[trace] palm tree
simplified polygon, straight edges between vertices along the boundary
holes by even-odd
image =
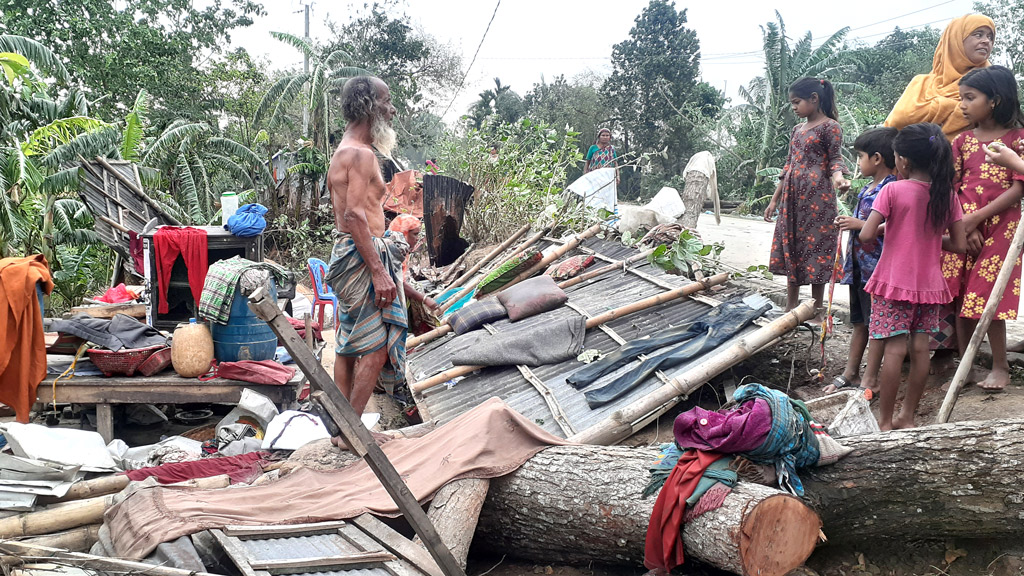
[[[739,89],[739,93],[745,102],[736,109],[740,115],[741,132],[753,138],[753,157],[750,161],[756,161],[758,183],[773,168],[781,166],[785,160],[790,132],[797,121],[789,102],[789,86],[798,79],[804,77],[825,77],[834,76],[845,68],[839,60],[842,43],[850,28],[844,27],[832,35],[816,48],[812,48],[812,36],[809,31],[791,47],[787,38],[784,22],[780,14],[776,11],[777,22],[770,22],[762,29],[765,64],[764,75],[756,78],[748,85]]]

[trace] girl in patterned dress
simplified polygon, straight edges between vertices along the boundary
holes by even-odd
[[[1024,142],[1024,117],[1021,113],[1015,78],[1011,71],[1000,66],[972,70],[960,80],[961,111],[974,128],[960,134],[953,142],[956,177],[954,183],[964,214],[964,223],[968,239],[967,255],[943,254],[942,268],[951,292],[957,299],[960,312],[957,321],[958,346],[962,357],[988,299],[1021,217],[1020,201],[1024,192],[1024,176],[987,160],[982,146],[996,143],[1018,149]],[[1009,383],[1009,367],[1006,354],[1006,320],[1016,320],[1021,286],[1021,263],[1018,257],[1013,278],[997,308],[996,316],[987,331],[993,358],[991,373],[978,385],[987,390],[1000,391]]]
[[[829,81],[803,77],[792,85],[789,94],[794,113],[807,121],[794,127],[791,139],[788,158],[778,185],[764,214],[765,221],[771,221],[778,207],[779,213],[773,239],[769,267],[770,272],[787,276],[787,311],[799,305],[799,287],[808,284],[812,286],[811,293],[816,302],[816,322],[821,322],[824,286],[831,277],[839,232],[836,224],[837,204],[834,189],[848,190],[851,184],[842,176],[847,171],[841,155],[842,133],[838,120],[833,88]]]
[[[896,169],[903,179],[885,185],[874,201],[870,215],[859,233],[859,239],[865,246],[873,243],[883,222],[885,226],[885,240],[880,258],[865,288],[872,298],[868,331],[871,338],[884,344],[879,410],[879,424],[882,430],[913,427],[916,409],[922,395],[929,370],[929,334],[939,331],[939,307],[953,299],[938,262],[944,249],[963,254],[967,244],[960,205],[953,192],[953,167],[951,147],[938,124],[920,123],[903,128],[894,141]],[[910,341],[911,367],[907,382],[907,391],[900,414],[894,418],[893,414],[902,374],[902,366]]]

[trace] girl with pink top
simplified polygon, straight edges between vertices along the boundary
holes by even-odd
[[[912,124],[900,131],[894,142],[896,168],[903,179],[886,185],[879,193],[872,207],[872,211],[859,235],[862,243],[869,244],[877,238],[880,225],[885,224],[885,241],[880,259],[865,289],[872,297],[869,331],[871,338],[884,341],[879,423],[882,430],[913,427],[915,414],[929,370],[929,334],[938,331],[940,305],[950,302],[952,297],[943,277],[940,262],[941,250],[964,253],[967,247],[961,207],[953,191],[954,172],[951,147],[940,126],[929,123]],[[902,366],[908,347],[908,335],[911,354],[911,365],[906,396],[900,414],[893,418],[897,393],[900,386]]]

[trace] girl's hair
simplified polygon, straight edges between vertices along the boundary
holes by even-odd
[[[935,230],[943,230],[947,227],[952,208],[951,204],[954,174],[954,164],[951,146],[939,125],[931,123],[920,123],[910,125],[899,131],[893,143],[895,153],[907,159],[914,168],[926,171],[931,179],[927,209],[928,220]]]
[[[809,100],[813,94],[817,94],[819,98],[819,107],[826,116],[834,120],[838,121],[838,114],[835,102],[835,96],[832,84],[828,80],[806,77],[798,80],[791,85],[789,93],[801,99]]]
[[[975,68],[960,79],[960,85],[976,89],[986,95],[994,105],[992,112],[993,119],[998,125],[1008,128],[1024,128],[1024,115],[1021,110],[1018,94],[1018,87],[1014,74],[1008,68],[996,65],[984,68]]]

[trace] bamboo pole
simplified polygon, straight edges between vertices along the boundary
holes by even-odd
[[[91,524],[70,530],[38,537],[28,538],[22,542],[28,544],[58,548],[74,552],[87,552],[98,540],[98,535],[101,524]]]
[[[217,576],[206,572],[198,572],[182,569],[133,561],[98,556],[77,552],[70,552],[55,548],[7,540],[0,542],[0,550],[8,554],[26,559],[33,559],[48,558],[56,562],[65,563],[82,568],[87,568],[102,572],[134,574],[154,576]]]
[[[483,278],[481,277],[473,280],[455,295],[448,299],[439,309],[438,314],[442,314],[457,302],[467,295],[473,292]],[[543,238],[547,233],[549,229],[545,228],[533,235],[517,247],[514,252],[492,269],[496,269],[505,263],[521,254],[528,248]]]
[[[508,283],[493,292],[496,293],[507,289],[543,270],[553,262],[571,250],[579,246],[584,240],[593,236],[600,232],[601,228],[601,224],[596,224],[574,237],[563,245],[556,248],[539,262],[529,269],[523,272],[514,278]]]
[[[66,502],[110,494],[119,492],[128,485],[130,481],[127,475],[121,474],[113,474],[111,475],[74,483],[65,495],[59,498],[47,499],[43,499],[46,503]]]
[[[977,325],[956,370],[936,419],[936,423],[943,424],[948,421],[959,394],[973,365],[976,354],[988,330],[1012,276],[1018,259],[1024,247],[1024,226],[1017,226],[1012,241],[994,284],[991,294],[987,301]]]
[[[589,318],[586,323],[586,328],[590,329],[620,317],[686,296],[715,285],[724,284],[729,278],[729,274],[722,273],[711,277],[699,282],[695,282],[679,288],[649,297],[625,306]],[[467,375],[484,367],[482,366],[456,366],[451,369],[421,381],[413,383],[410,387],[413,392],[420,393],[457,377]]]
[[[604,274],[618,270],[624,270],[630,264],[646,258],[646,257],[655,250],[651,249],[635,255],[627,259],[615,262],[557,284],[562,290]],[[441,326],[418,336],[408,338],[406,344],[408,350],[415,346],[432,341],[453,331],[453,327],[446,321]]]
[[[529,230],[531,225],[528,223],[524,225],[512,235],[486,255],[471,268],[443,289],[442,292],[446,291],[459,286],[471,278],[482,268],[492,260],[506,250]]]
[[[749,357],[773,341],[813,316],[814,312],[814,301],[810,300],[745,337],[729,348],[719,351],[709,358],[632,404],[611,414],[609,418],[569,438],[571,442],[589,444],[610,445],[620,442],[634,433],[633,423],[668,404],[675,404],[717,375]]]

